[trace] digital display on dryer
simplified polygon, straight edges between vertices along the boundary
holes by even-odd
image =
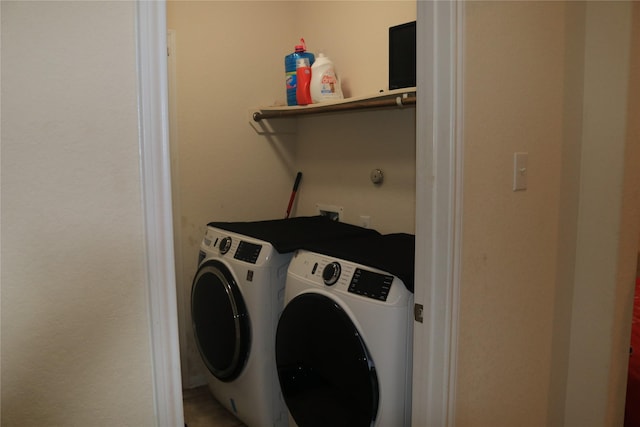
[[[260,245],[249,243],[245,241],[240,241],[234,257],[236,259],[254,264],[256,263],[261,250],[262,246]]]
[[[356,294],[383,301],[387,299],[394,277],[390,275],[385,275],[358,268],[355,271],[349,286],[348,291]]]

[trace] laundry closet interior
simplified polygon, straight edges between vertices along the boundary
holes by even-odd
[[[317,215],[319,205],[340,208],[340,221],[356,225],[367,225],[382,233],[414,233],[415,209],[415,107],[402,107],[330,113],[268,120],[269,131],[260,131],[252,122],[252,113],[261,107],[286,104],[284,58],[303,37],[309,52],[329,55],[339,73],[345,98],[367,98],[388,90],[388,45],[389,27],[416,20],[416,3],[412,1],[330,2],[320,1],[266,1],[218,2],[172,1],[167,3],[167,20],[169,47],[170,127],[177,289],[183,387],[190,388],[204,384],[203,365],[192,335],[189,306],[191,285],[197,269],[199,248],[207,223],[214,221],[254,221],[284,218],[297,172],[302,172],[302,179],[291,212],[292,217]],[[381,184],[372,183],[371,171],[380,169],[385,177]]]

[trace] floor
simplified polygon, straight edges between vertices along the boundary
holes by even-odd
[[[203,386],[192,389],[183,390],[183,399],[185,423],[187,427],[247,427],[243,423],[236,418],[224,407],[217,402],[211,395],[207,386]]]

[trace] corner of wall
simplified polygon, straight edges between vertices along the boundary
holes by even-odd
[[[558,219],[557,264],[554,304],[552,346],[550,379],[548,399],[548,427],[564,427],[565,407],[571,326],[571,314],[573,302],[573,284],[575,280],[575,274],[579,199],[581,146],[582,138],[584,83],[585,19],[585,2],[565,2],[565,41],[563,135],[559,214]]]
[[[626,206],[625,150],[627,146],[629,83],[631,36],[631,2],[586,2],[585,25],[585,59],[583,116],[580,175],[575,277],[573,287],[564,425],[622,425],[624,413],[624,389],[628,358],[628,334],[631,320],[629,308],[633,302],[627,297],[633,283],[624,283],[629,269],[626,265],[623,272],[621,263],[631,265],[636,256],[628,257],[628,239],[632,240],[632,246],[636,247],[638,234],[624,229],[634,217],[629,213],[638,206]]]

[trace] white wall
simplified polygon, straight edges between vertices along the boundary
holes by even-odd
[[[316,202],[344,206],[344,222],[358,223],[360,215],[370,215],[372,226],[386,232],[398,231],[413,232],[415,211],[415,110],[359,113],[300,119],[293,123],[294,134],[259,135],[248,122],[250,108],[285,103],[284,58],[304,36],[309,50],[317,54],[322,50],[334,61],[345,81],[345,89],[353,95],[374,94],[387,86],[388,26],[416,20],[416,1],[348,2],[218,2],[171,1],[167,7],[167,26],[176,33],[176,97],[177,123],[174,127],[174,214],[178,217],[177,278],[180,301],[183,374],[185,387],[201,383],[201,361],[192,338],[189,304],[191,282],[196,270],[198,249],[206,224],[211,221],[236,221],[284,218],[296,171],[303,171],[303,177],[292,216],[316,215]],[[368,177],[372,168],[381,168],[385,173],[385,184],[375,188]]]
[[[2,418],[2,426],[60,425],[152,425],[154,421],[153,394],[139,164],[135,46],[135,4],[131,2],[2,2]]]

